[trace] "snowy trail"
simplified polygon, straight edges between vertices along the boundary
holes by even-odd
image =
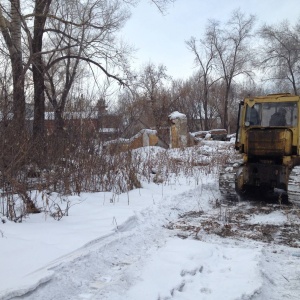
[[[162,246],[166,241],[168,234],[168,230],[162,228],[166,221],[166,218],[175,219],[179,210],[178,206],[183,196],[179,196],[176,201],[171,197],[165,198],[163,202],[139,213],[124,224],[118,226],[118,230],[111,236],[94,241],[85,247],[68,255],[53,263],[56,267],[50,269],[53,273],[52,277],[46,279],[47,283],[42,285],[36,290],[16,299],[82,299],[81,294],[89,293],[94,291],[96,286],[104,290],[112,290],[115,284],[121,289],[127,290],[129,285],[126,278],[126,268],[134,263],[138,262],[139,267],[146,258],[150,249],[156,249]],[[170,205],[173,206],[170,213]],[[9,297],[6,299],[15,299]]]
[[[261,271],[263,278],[263,283],[262,288],[259,294],[252,298],[252,300],[262,300],[266,299],[270,300],[289,299],[300,299],[300,249],[292,249],[285,247],[266,247],[262,252],[261,267]]]
[[[113,288],[114,284],[117,284],[119,290],[124,284],[124,289],[127,289],[126,277],[124,272],[128,266],[140,260],[150,247],[159,247],[159,243],[165,240],[158,225],[147,230],[150,224],[144,225],[140,228],[136,222],[142,222],[133,217],[127,225],[131,226],[121,226],[117,232],[110,236],[91,243],[84,248],[77,251],[61,259],[61,263],[52,269],[53,273],[52,277],[48,283],[41,286],[35,291],[19,298],[24,299],[81,299],[85,293],[92,293],[96,289],[109,289]]]
[[[145,300],[192,299],[197,296],[201,299],[250,299],[261,288],[262,280],[258,266],[261,254],[260,249],[247,249],[233,245],[210,244],[193,240],[184,240],[174,237],[175,233],[163,227],[167,222],[176,220],[179,214],[192,210],[198,209],[200,205],[207,205],[207,202],[199,203],[199,195],[207,200],[214,186],[208,184],[173,197],[167,197],[156,206],[138,213],[123,225],[119,227],[116,233],[107,237],[94,242],[62,259],[61,263],[51,269],[53,273],[48,282],[41,285],[34,291],[13,299],[48,300],[52,299],[61,300],[65,299],[80,300],[85,299],[136,300],[141,299]],[[241,268],[244,260],[248,260],[247,267]]]

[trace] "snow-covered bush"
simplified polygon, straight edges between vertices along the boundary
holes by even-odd
[[[146,147],[134,150],[132,154],[133,158],[133,163],[135,163],[138,174],[141,178],[158,183],[168,184],[168,181],[179,175],[183,175],[187,178],[194,178],[204,174],[213,174],[217,175],[219,167],[227,161],[230,156],[234,155],[233,149],[232,145],[226,142],[204,141],[198,145],[181,149],[165,149],[157,147]]]
[[[54,217],[55,219],[59,219],[68,214],[69,205],[68,200],[62,202],[61,198],[65,198],[69,195],[85,192],[93,192],[110,191],[117,195],[135,188],[140,188],[142,180],[152,181],[158,184],[168,184],[175,181],[177,175],[184,175],[188,180],[192,177],[199,180],[203,174],[217,174],[219,165],[223,163],[231,154],[232,145],[227,142],[203,141],[197,146],[180,149],[165,149],[158,147],[145,147],[134,150],[122,151],[103,148],[101,143],[96,144],[97,139],[88,133],[82,132],[66,133],[47,137],[45,141],[36,141],[27,136],[18,144],[20,148],[10,148],[6,149],[3,145],[2,162],[6,160],[10,163],[0,164],[0,215],[14,221],[21,221],[27,214],[43,212]],[[46,204],[38,200],[34,191],[44,194],[50,203]],[[60,197],[52,198],[46,195],[51,195],[56,192]]]

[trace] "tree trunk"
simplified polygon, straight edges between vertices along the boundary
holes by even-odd
[[[224,103],[224,110],[223,121],[223,125],[224,129],[228,130],[228,105],[229,99],[228,101],[229,97],[229,88],[226,88]]]
[[[24,82],[24,78],[22,60],[22,53],[16,52],[11,56],[11,60],[13,77],[13,125],[17,132],[23,132],[25,127],[24,128],[25,122],[25,101]]]
[[[55,129],[58,134],[62,133],[64,130],[64,120],[62,116],[62,110],[59,108],[55,108]]]
[[[11,21],[8,26],[8,22],[3,15],[0,8],[0,26],[2,34],[9,51],[11,63],[13,79],[13,125],[17,132],[21,132],[24,130],[25,118],[25,104],[24,81],[24,73],[22,53],[21,40],[21,23],[20,4],[20,0],[11,0],[11,11],[10,9],[11,17]]]
[[[44,65],[42,57],[43,36],[45,24],[49,10],[51,0],[35,0],[35,13],[33,34],[32,45],[32,67],[34,90],[34,110],[33,133],[33,137],[35,145],[35,154],[37,161],[39,165],[45,162],[46,145],[45,140],[45,102]]]
[[[34,33],[32,43],[32,50],[33,54],[32,65],[33,78],[34,88],[34,114],[33,131],[34,139],[43,137],[45,129],[44,126],[45,102],[44,83],[44,67],[41,54],[42,48],[44,27],[46,19],[44,15],[44,10],[46,1],[36,1],[35,11],[34,28]]]

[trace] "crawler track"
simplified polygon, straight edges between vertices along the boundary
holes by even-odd
[[[219,173],[219,189],[223,199],[226,200],[232,201],[236,201],[238,200],[238,196],[236,192],[235,187],[236,174],[241,164],[241,160],[240,159],[238,160],[230,161],[225,165],[222,166]]]
[[[288,188],[288,200],[292,203],[298,206],[300,206],[300,166],[297,166],[292,169],[292,170],[289,177]]]

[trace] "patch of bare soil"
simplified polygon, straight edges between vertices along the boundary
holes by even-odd
[[[191,211],[179,216],[179,219],[175,222],[170,222],[166,227],[171,230],[175,230],[177,235],[182,238],[189,238],[201,239],[202,234],[214,234],[224,238],[227,237],[238,239],[250,239],[263,242],[284,245],[296,248],[300,248],[300,210],[288,205],[282,205],[253,202],[241,202],[233,205],[229,204],[212,203],[212,209],[207,212],[201,211]]]

